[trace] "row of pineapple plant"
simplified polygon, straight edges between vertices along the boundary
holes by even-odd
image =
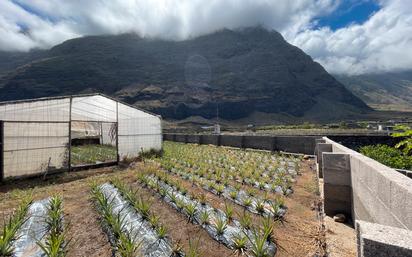
[[[63,202],[62,196],[57,195],[50,197],[47,207],[47,215],[45,218],[46,225],[48,233],[47,233],[45,238],[37,243],[43,251],[47,257],[63,257],[67,255],[68,245],[70,240],[67,237],[67,227],[64,223]]]
[[[32,201],[32,197],[29,195],[26,196],[25,195],[16,210],[8,217],[8,219],[4,222],[0,237],[0,256],[12,256],[14,251],[14,243],[18,237],[18,232],[19,230],[27,219],[27,215],[30,205]]]
[[[201,176],[205,176],[209,178],[213,177],[217,180],[228,180],[250,185],[263,190],[274,191],[280,193],[289,194],[293,182],[293,178],[299,171],[299,164],[300,159],[296,158],[273,155],[266,153],[261,153],[244,151],[198,145],[191,145],[168,142],[165,145],[165,153],[162,159],[163,164],[169,166],[166,168],[182,167],[191,169],[194,172]]]
[[[138,172],[138,179],[142,185],[147,187],[157,192],[164,201],[186,216],[189,222],[200,225],[206,230],[211,237],[230,248],[239,253],[243,253],[249,256],[273,256],[276,249],[271,236],[273,231],[274,225],[273,220],[269,218],[262,223],[262,227],[256,227],[252,225],[252,219],[246,210],[238,221],[233,218],[233,206],[226,203],[224,210],[212,208],[207,202],[204,195],[196,197],[190,195],[186,189],[176,182],[166,174]]]
[[[286,209],[284,200],[282,196],[278,196],[274,199],[269,199],[267,192],[261,198],[253,188],[246,190],[242,190],[240,184],[231,185],[226,179],[224,182],[205,178],[193,173],[188,173],[182,170],[176,169],[166,170],[166,171],[179,176],[187,180],[220,197],[221,196],[245,208],[250,212],[264,216],[274,217],[280,219],[284,216]]]

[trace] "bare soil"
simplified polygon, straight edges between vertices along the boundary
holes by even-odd
[[[199,248],[202,256],[235,256],[234,252],[212,239],[202,228],[187,221],[186,217],[161,200],[152,190],[144,188],[136,182],[136,172],[144,168],[145,164],[139,163],[134,167],[129,169],[107,168],[63,174],[50,177],[45,180],[39,178],[9,182],[0,186],[0,223],[4,220],[18,204],[22,193],[32,191],[33,195],[36,200],[55,194],[61,194],[64,198],[64,204],[65,220],[69,222],[68,234],[71,239],[68,256],[112,256],[111,247],[100,226],[98,218],[89,199],[89,183],[94,180],[104,183],[116,175],[137,189],[141,195],[152,200],[152,209],[160,218],[160,222],[168,228],[168,234],[173,244],[180,244],[186,253],[189,249],[189,239],[199,242]],[[310,167],[311,161],[304,161],[302,171],[302,175],[298,176],[294,188],[294,193],[286,198],[288,209],[284,222],[277,225],[274,235],[278,248],[277,256],[312,256],[316,253],[322,256],[323,252],[324,237],[321,232],[320,225],[315,207],[318,203],[317,186],[314,172]],[[221,198],[176,176],[173,176],[181,181],[191,194],[205,194],[209,204],[217,208],[224,209],[225,201]],[[243,212],[243,208],[233,203],[236,219]],[[259,224],[261,219],[259,215],[252,214],[254,223]],[[263,197],[264,192],[257,190]]]

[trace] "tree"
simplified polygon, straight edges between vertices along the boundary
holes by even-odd
[[[396,145],[395,147],[402,150],[404,153],[404,154],[408,155],[411,153],[412,149],[412,131],[411,127],[404,125],[397,125],[399,126],[395,126],[395,130],[400,132],[393,133],[392,136],[392,137],[399,138],[397,137],[405,138],[397,144]]]

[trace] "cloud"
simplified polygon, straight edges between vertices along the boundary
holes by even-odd
[[[288,41],[304,50],[331,72],[356,74],[368,72],[405,69],[411,67],[412,57],[411,5],[402,0],[380,0],[382,8],[363,24],[354,24],[333,32],[327,27],[316,28],[318,18],[333,13],[344,0],[211,0],[207,1],[201,0],[74,0],[67,1],[59,0],[1,0],[0,5],[0,50],[11,51],[27,51],[34,48],[48,48],[69,39],[86,35],[115,34],[134,32],[147,37],[157,37],[166,39],[179,40],[204,34],[223,28],[232,28],[251,26],[259,24],[282,33]]]
[[[353,24],[347,27],[334,31],[324,27],[317,30],[307,29],[288,38],[291,43],[297,45],[310,54],[331,73],[357,74],[404,70],[412,68],[412,6],[408,1],[398,0],[388,1],[381,1],[382,8],[374,14],[364,24]]]

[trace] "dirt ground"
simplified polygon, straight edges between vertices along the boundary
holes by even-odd
[[[138,183],[135,174],[145,167],[140,163],[131,169],[111,168],[106,168],[55,175],[45,180],[39,178],[27,180],[13,181],[0,185],[0,227],[5,219],[18,204],[20,198],[24,192],[31,191],[35,199],[41,199],[54,194],[61,194],[64,199],[65,220],[70,223],[68,234],[71,239],[68,256],[112,256],[112,251],[106,236],[101,229],[97,215],[93,208],[89,199],[89,183],[93,180],[97,180],[103,183],[117,175],[136,189],[142,195],[152,201],[152,209],[160,218],[160,222],[168,227],[168,234],[173,244],[179,244],[186,252],[189,248],[189,239],[199,242],[199,248],[202,256],[236,256],[231,250],[213,240],[201,227],[188,222],[184,216],[165,203],[155,194],[150,189],[144,188]],[[276,256],[323,256],[325,238],[321,230],[316,207],[319,201],[315,172],[310,168],[314,161],[308,161],[303,162],[302,174],[297,177],[297,181],[294,186],[294,193],[286,198],[288,209],[284,222],[277,225],[274,235],[278,248]],[[224,208],[224,201],[219,197],[175,176],[175,178],[181,180],[190,193],[195,194],[204,193],[209,204],[218,208]],[[233,203],[235,210],[235,218],[242,214],[243,208]],[[259,224],[261,217],[252,214],[254,223]],[[337,256],[352,256],[350,255],[333,255]]]

